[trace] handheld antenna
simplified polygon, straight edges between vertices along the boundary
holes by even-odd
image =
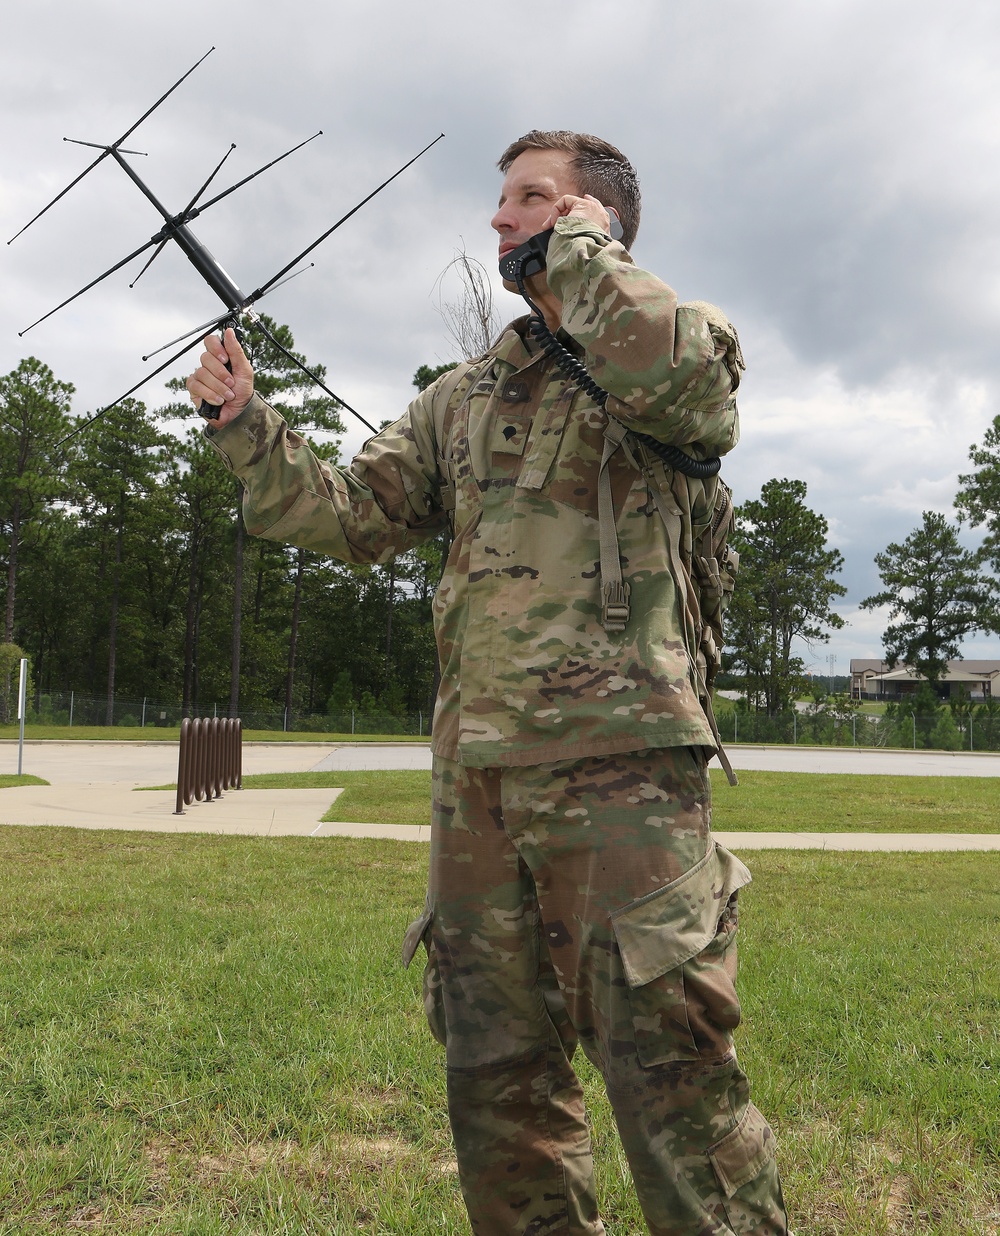
[[[317,384],[374,432],[374,428],[353,408],[333,392],[295,356],[275,341],[250,306],[283,282],[291,269],[445,136],[443,132],[347,212],[310,245],[249,295],[245,294],[188,226],[190,221],[321,134],[322,130],[210,199],[199,208],[198,201],[234,149],[233,145],[180,213],[171,214],[123,156],[144,154],[123,148],[122,144],[213,51],[214,46],[169,88],[119,139],[107,146],[72,138],[63,140],[100,149],[101,154],[6,243],[12,243],[107,157],[113,158],[163,218],[163,226],[148,241],[20,332],[19,338],[152,246],[156,249],[129,286],[133,287],[170,240],[174,241],[226,307],[224,313],[206,325],[219,330],[230,324],[238,329],[240,316],[246,314],[276,345]],[[86,422],[74,429],[74,434],[101,417],[195,346],[195,340]],[[204,402],[198,412],[212,420],[219,412]]]
[[[183,212],[169,219],[162,229],[142,245],[18,333],[19,338],[130,262],[153,245],[158,245],[157,250],[129,286],[133,287],[171,237],[170,226],[183,224],[200,215],[210,207],[323,134],[321,129],[314,134],[228,188],[200,206],[196,205],[197,199],[215,176],[235,146],[231,146],[229,151]],[[125,151],[120,153],[142,153]],[[92,144],[77,142],[76,144]]]
[[[200,196],[206,190],[231,154],[236,148],[235,143],[231,143],[229,149],[219,162],[201,187],[192,197],[181,213],[181,217],[186,220],[190,218],[192,209]],[[130,290],[134,286],[164,248],[167,242],[166,237],[160,243],[152,255],[129,285]]]
[[[309,254],[343,224],[439,141],[446,135],[441,133],[394,173],[373,190],[311,244],[283,267],[279,271],[252,294],[252,299],[258,299],[301,260]]]
[[[121,145],[177,88],[215,49],[214,45],[180,78],[115,142],[110,147],[100,147],[102,153],[50,202],[44,207],[7,242],[8,245],[15,240],[63,197],[107,156],[114,150],[118,149]],[[76,143],[91,145],[93,143]],[[73,139],[63,139],[67,141],[73,141]],[[135,154],[143,152],[127,152]]]

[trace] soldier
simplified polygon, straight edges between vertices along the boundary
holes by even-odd
[[[680,305],[670,287],[633,264],[628,251],[639,223],[639,186],[632,166],[614,146],[586,134],[532,131],[506,150],[498,164],[505,177],[495,218],[501,256],[552,226],[547,265],[527,285],[545,320],[610,395],[605,410],[541,350],[523,318],[510,325],[489,352],[437,380],[343,470],[320,460],[253,391],[253,372],[231,332],[211,338],[187,389],[221,410],[209,439],[246,487],[245,518],[250,532],[357,562],[382,562],[451,526],[455,535],[434,607],[442,676],[433,729],[434,764],[430,871],[425,911],[406,934],[404,961],[425,944],[424,1000],[430,1029],[446,1048],[448,1101],[463,1193],[476,1236],[601,1233],[582,1090],[570,1063],[578,1043],[603,1076],[647,1224],[656,1236],[783,1236],[787,1231],[770,1127],[752,1102],[732,1045],[741,1010],[735,991],[737,892],[751,877],[742,863],[713,841],[707,760],[717,746],[700,698],[688,558],[693,536],[711,517],[710,486],[665,466],[636,434],[680,446],[695,459],[728,452],[739,438],[735,397],[743,363],[736,335],[722,313],[705,304]],[[622,241],[612,240],[608,206],[622,220]]]

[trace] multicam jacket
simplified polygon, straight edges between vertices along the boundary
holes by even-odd
[[[623,580],[630,588],[630,612],[624,631],[607,630],[602,619],[598,491],[608,416],[527,339],[524,318],[507,329],[490,353],[439,379],[413,402],[403,417],[370,439],[348,469],[326,464],[257,395],[233,423],[209,435],[215,447],[247,487],[244,512],[250,533],[309,548],[352,563],[380,562],[439,533],[450,520],[455,535],[433,607],[442,675],[432,732],[435,753],[470,766],[523,765],[677,745],[716,745],[699,701],[682,557],[699,525],[712,517],[705,485],[674,473],[629,438],[607,461]],[[562,219],[549,246],[548,285],[561,298],[563,337],[610,396],[606,409],[624,425],[702,457],[731,450],[739,437],[735,398],[742,362],[735,333],[718,310],[703,304],[679,305],[671,288],[634,265],[626,251],[585,220]],[[677,535],[669,532],[663,506],[677,517]]]

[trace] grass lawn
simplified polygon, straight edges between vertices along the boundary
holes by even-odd
[[[739,771],[739,787],[729,787],[721,770],[712,770],[714,828],[726,831],[825,832],[1000,833],[1000,780],[986,777],[927,777]]]
[[[47,785],[51,783],[41,778],[28,774],[2,774],[0,777],[0,789],[17,786],[40,785]]]
[[[724,831],[827,832],[1000,833],[1000,782],[992,778],[879,776],[748,771],[739,771],[740,787],[729,787],[721,770],[712,770],[715,828]],[[417,824],[429,824],[430,773],[418,771],[336,772],[253,775],[244,778],[245,788],[344,788],[323,819],[330,821]]]
[[[423,904],[426,848],[408,842],[214,837],[0,827],[0,1233],[101,1232],[212,1236],[217,1233],[468,1234],[447,1131],[443,1055],[422,1025],[419,966],[403,972],[398,959],[401,934]],[[774,1124],[793,1226],[801,1236],[995,1236],[1000,1229],[1000,951],[1000,856],[766,852],[753,857],[755,882],[741,903],[743,1022],[739,1046],[759,1104]],[[610,1236],[644,1233],[598,1080],[582,1066],[593,1117],[602,1211]]]
[[[241,781],[245,789],[343,789],[323,817],[323,821],[336,822],[391,823],[429,825],[430,819],[431,774],[425,771],[393,770],[342,771],[331,772],[275,773],[245,775]],[[176,790],[176,783],[138,788],[142,790]]]

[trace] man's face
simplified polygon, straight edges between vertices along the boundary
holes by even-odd
[[[502,186],[499,207],[490,224],[500,237],[499,258],[542,230],[555,202],[565,195],[579,196],[579,190],[570,164],[573,156],[564,151],[529,149],[520,154],[510,166]]]

